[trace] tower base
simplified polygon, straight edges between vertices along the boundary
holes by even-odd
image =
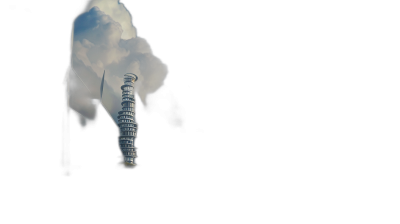
[[[136,167],[136,164],[129,163],[127,162],[121,162],[117,164],[119,165],[118,166],[128,169],[132,169]]]

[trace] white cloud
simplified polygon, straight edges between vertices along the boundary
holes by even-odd
[[[73,48],[72,53],[73,51],[73,57],[75,57],[84,63],[85,66],[90,67],[91,65],[91,63],[87,56],[87,52],[89,49],[90,48],[86,46],[88,45],[84,43],[79,42],[81,41],[77,41],[73,43]],[[85,38],[84,40],[86,40]]]
[[[121,38],[124,39],[129,39],[137,37],[136,30],[132,23],[132,18],[129,12],[122,3],[119,3],[119,0],[92,0],[89,4],[87,8],[87,10],[88,10],[95,6],[97,7],[103,12],[108,15],[115,21],[120,24],[123,30],[123,32]]]
[[[162,86],[167,73],[167,67],[158,58],[153,55],[150,47],[146,40],[142,38],[134,36],[128,40],[123,38],[128,23],[132,29],[129,30],[135,30],[131,22],[131,18],[124,6],[116,1],[110,1],[110,3],[105,3],[105,1],[93,1],[89,4],[88,11],[78,16],[74,23],[73,43],[72,52],[72,66],[74,70],[90,91],[90,97],[98,99],[100,96],[100,82],[104,71],[106,73],[103,104],[116,122],[117,112],[120,110],[122,77],[127,73],[135,73],[138,77],[138,81],[135,85],[135,89],[138,93],[143,103],[146,104],[146,98],[148,94],[156,91]],[[92,108],[83,105],[83,102],[79,102],[80,108],[73,108],[77,111],[85,110],[85,108],[92,110]],[[99,8],[108,8],[104,11],[113,12],[109,15]],[[79,112],[85,116],[86,112]],[[120,24],[123,19],[126,22]]]
[[[85,39],[83,39],[82,44],[84,47],[89,48],[96,46],[95,45],[89,41]]]

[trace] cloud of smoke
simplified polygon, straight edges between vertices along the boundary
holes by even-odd
[[[123,31],[121,37],[121,39],[127,39],[136,38],[137,34],[136,32],[136,28],[134,27],[132,22],[132,18],[129,12],[122,3],[119,3],[119,1],[114,0],[92,0],[88,5],[86,9],[86,11],[88,11],[92,8],[96,6],[97,7],[103,12],[108,15],[116,22],[121,25]]]
[[[70,83],[71,87],[69,103],[70,107],[88,119],[95,119],[96,107],[91,100],[100,98],[100,84],[104,70],[106,74],[104,89],[103,105],[117,123],[117,113],[120,109],[121,97],[121,91],[120,87],[123,82],[123,75],[127,73],[135,73],[138,77],[138,81],[134,86],[143,104],[146,105],[146,97],[151,93],[155,92],[162,86],[168,72],[165,64],[159,59],[153,55],[150,46],[145,39],[136,36],[136,29],[133,25],[131,16],[125,6],[117,0],[92,0],[88,5],[87,10],[76,18],[74,23],[71,61],[72,69],[70,73]],[[86,124],[82,120],[81,124]]]

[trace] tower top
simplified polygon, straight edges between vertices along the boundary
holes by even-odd
[[[133,81],[137,81],[138,78],[137,75],[136,75],[132,73],[127,73],[123,76],[130,77],[131,77],[135,80]]]

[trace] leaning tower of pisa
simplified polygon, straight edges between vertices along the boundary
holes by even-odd
[[[118,112],[118,125],[120,130],[119,143],[120,148],[124,156],[124,161],[126,165],[135,166],[136,150],[134,146],[134,142],[136,137],[137,129],[137,124],[135,121],[135,107],[134,88],[133,86],[137,78],[136,74],[128,73],[124,75],[124,85],[121,86],[122,94],[122,110]]]

